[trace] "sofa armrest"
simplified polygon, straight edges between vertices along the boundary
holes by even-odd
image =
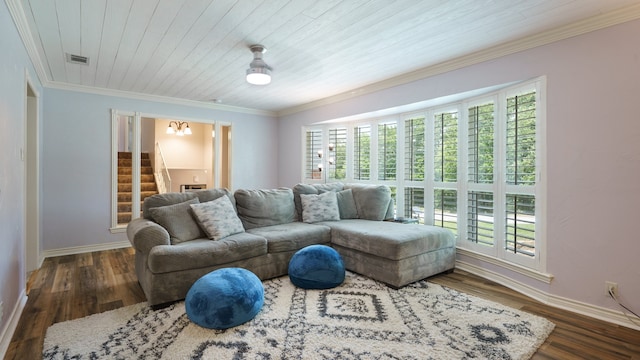
[[[153,247],[160,245],[170,245],[170,236],[166,229],[154,222],[150,220],[142,218],[137,218],[128,223],[127,230],[127,236],[133,247],[138,251],[148,254]]]

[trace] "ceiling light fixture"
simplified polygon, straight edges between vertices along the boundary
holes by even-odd
[[[272,68],[266,64],[262,58],[263,54],[266,52],[266,48],[262,45],[256,44],[249,47],[252,52],[254,56],[253,60],[250,64],[250,68],[246,70],[246,79],[248,83],[256,85],[265,85],[271,83],[271,72]]]
[[[166,131],[167,134],[175,134],[178,136],[189,135],[193,134],[189,126],[188,122],[180,121],[170,121],[169,125]],[[186,123],[186,126],[183,130],[182,126],[185,125]],[[173,126],[174,125],[176,126],[175,130]]]

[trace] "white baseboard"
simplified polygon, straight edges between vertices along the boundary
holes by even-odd
[[[43,258],[70,255],[91,252],[109,250],[130,247],[131,245],[129,241],[121,241],[115,242],[95,245],[91,245],[72,247],[49,250],[45,250],[43,253]]]
[[[27,301],[27,298],[25,290],[23,290],[17,302],[12,311],[4,328],[0,334],[0,359],[4,359],[12,338],[14,334]]]
[[[467,263],[457,260],[455,267],[481,277],[498,283],[547,305],[569,311],[626,327],[636,330],[640,330],[640,327],[629,320],[622,312],[609,309],[554,295],[516,281],[504,275]]]

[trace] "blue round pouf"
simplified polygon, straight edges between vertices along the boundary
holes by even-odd
[[[259,278],[253,272],[240,268],[223,268],[206,274],[195,282],[187,293],[185,301],[186,312],[189,319],[202,327],[214,329],[225,329],[237,326],[253,319],[262,308],[264,301],[264,288]]]
[[[300,250],[294,254],[289,263],[288,272],[291,282],[298,287],[308,289],[326,289],[335,287],[343,283],[345,276],[345,269],[343,261],[341,257],[336,250],[328,246],[322,245],[311,245]]]

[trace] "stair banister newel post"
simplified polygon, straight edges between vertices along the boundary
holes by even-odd
[[[171,179],[161,147],[159,143],[160,142],[156,142],[156,153],[155,160],[156,164],[155,169],[157,169],[156,178],[159,193],[165,193],[171,191]]]

